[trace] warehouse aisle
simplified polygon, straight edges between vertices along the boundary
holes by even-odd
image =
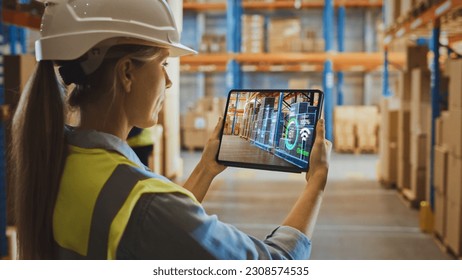
[[[405,205],[396,191],[382,188],[376,181],[375,175],[377,155],[354,155],[334,154],[323,204],[313,239],[312,259],[396,259],[400,260],[417,259],[451,259],[440,250],[430,235],[421,233],[418,226],[418,211],[410,209]],[[204,202],[204,206],[210,214],[217,214],[222,221],[231,223],[247,233],[262,238],[273,230],[284,218],[304,186],[303,175],[234,168],[229,168],[216,178]],[[189,174],[199,159],[200,153],[184,152],[182,155],[185,161],[185,174]]]

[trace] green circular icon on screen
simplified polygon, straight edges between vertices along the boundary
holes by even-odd
[[[286,136],[285,143],[287,150],[291,151],[292,150],[294,149],[298,140],[298,135],[297,131],[299,126],[296,118],[291,118],[293,119],[290,119],[285,132]],[[292,125],[294,125],[294,129],[295,139],[292,144],[289,141],[289,136],[288,138],[289,133],[289,129],[290,129]]]

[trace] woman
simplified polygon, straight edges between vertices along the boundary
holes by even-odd
[[[15,179],[19,254],[22,259],[267,259],[308,258],[310,249],[310,239],[327,176],[330,145],[324,139],[323,121],[318,127],[318,135],[311,158],[311,170],[306,174],[307,186],[282,225],[263,241],[251,237],[205,213],[200,203],[204,197],[214,177],[225,169],[214,160],[217,152],[220,121],[208,143],[201,160],[182,188],[164,178],[147,170],[124,140],[133,126],[146,128],[155,124],[163,102],[165,92],[172,84],[165,70],[167,57],[195,53],[181,44],[171,11],[165,1],[149,0],[116,1],[108,0],[89,1],[76,0],[72,1],[56,0],[48,4],[42,22],[42,37],[36,44],[38,66],[22,96],[13,122],[14,144],[12,154],[15,165]],[[76,86],[68,98],[69,105],[80,109],[80,125],[76,128],[65,128],[65,107],[58,79]],[[60,77],[55,76],[55,65]],[[307,230],[307,237],[301,232]]]

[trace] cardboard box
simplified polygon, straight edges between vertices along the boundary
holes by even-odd
[[[410,151],[410,161],[412,166],[416,168],[425,168],[427,163],[427,136],[423,134],[412,134],[411,136]]]
[[[35,69],[36,61],[34,55],[5,55],[3,59],[4,61],[4,75],[5,97],[5,104],[8,104],[12,106],[12,108],[16,108],[19,101],[20,95],[24,88]]]
[[[194,112],[187,112],[183,119],[183,124],[182,128],[187,129],[199,129],[206,130],[207,126],[207,121],[206,116],[204,113]]]
[[[462,255],[462,205],[454,202],[450,200],[448,195],[446,202],[446,216],[445,239],[445,243],[451,248],[453,252],[459,256]]]
[[[410,71],[406,71],[399,73],[399,80],[398,97],[405,101],[410,101],[411,99],[411,80],[412,76]]]
[[[411,94],[411,131],[415,133],[424,133],[427,129],[429,125],[428,112],[431,109],[430,104],[430,73],[428,70],[418,69],[412,69]]]
[[[413,166],[411,168],[411,188],[410,190],[412,195],[411,200],[418,202],[423,201],[425,200],[426,186],[426,169],[424,168],[417,168]]]
[[[269,52],[275,53],[282,52],[297,52],[301,51],[302,47],[301,32],[301,20],[298,18],[289,18],[285,19],[272,19],[269,24],[268,29],[268,46]]]
[[[454,109],[449,112],[449,123],[447,128],[445,127],[447,131],[447,142],[448,148],[450,153],[452,153],[458,157],[462,157],[462,109],[458,110]]]
[[[411,139],[410,116],[411,115],[410,111],[400,110],[398,113],[398,140],[399,160],[402,161],[409,162],[410,158],[410,143]]]
[[[440,146],[442,146],[443,145],[442,140],[443,135],[442,124],[442,119],[440,115],[435,121],[435,145]]]
[[[449,76],[450,79],[449,84],[449,106],[450,110],[462,110],[462,59],[455,60],[449,60],[449,71],[450,69]]]
[[[443,146],[449,147],[449,143],[451,136],[452,131],[450,125],[449,118],[450,120],[450,115],[449,111],[442,111],[439,118],[437,124],[436,122],[435,135],[436,133],[435,138],[438,144],[438,145]]]
[[[388,111],[386,115],[384,116],[383,121],[383,129],[386,129],[384,136],[386,136],[389,141],[393,141],[397,142],[398,138],[398,130],[395,128],[398,127],[398,123],[399,111],[394,110],[392,111]]]
[[[204,148],[207,141],[209,137],[209,135],[207,131],[202,129],[183,129],[182,136],[182,142],[184,147],[191,149],[200,148]]]
[[[448,161],[448,152],[446,148],[444,147],[438,146],[434,146],[434,181],[433,179],[434,185],[436,190],[442,194],[446,194],[447,179]]]
[[[457,204],[462,205],[462,158],[459,158],[449,153],[448,159],[447,184],[447,195],[448,201],[450,201]]]
[[[428,70],[428,62],[427,57],[429,50],[427,46],[408,46],[406,50],[406,70],[409,71],[414,70],[412,69],[418,68]],[[427,81],[430,82],[430,80]]]
[[[411,187],[411,175],[412,165],[408,162],[403,162],[401,163],[398,159],[397,176],[397,187],[400,189],[410,189]]]
[[[446,223],[446,196],[445,194],[438,191],[435,191],[434,196],[434,230],[436,234],[443,238],[445,237]]]

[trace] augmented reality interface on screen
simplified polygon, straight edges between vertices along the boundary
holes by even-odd
[[[226,162],[248,164],[253,165],[278,167],[282,169],[307,170],[309,158],[314,138],[315,127],[318,116],[318,111],[321,107],[322,97],[319,91],[236,91],[232,91],[229,97],[218,160]]]

